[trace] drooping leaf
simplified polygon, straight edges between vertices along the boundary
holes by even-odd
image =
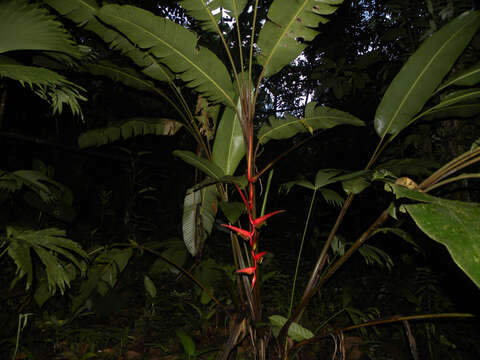
[[[420,111],[467,45],[472,37],[480,26],[480,12],[465,13],[450,22],[438,31],[430,38],[423,42],[419,49],[411,56],[391,83],[377,109],[374,122],[375,130],[380,137],[390,134],[394,134],[399,132],[408,125],[413,116]]]
[[[197,155],[189,151],[175,150],[172,154],[179,157],[186,162],[194,166],[203,172],[208,176],[214,179],[219,180],[225,175],[223,171],[219,166],[205,158]]]
[[[306,47],[305,41],[311,41],[318,33],[315,29],[319,23],[325,23],[329,20],[322,16],[332,14],[337,8],[331,5],[337,5],[341,4],[343,0],[324,0],[320,1],[314,0],[292,1],[278,0],[274,0],[271,5],[268,12],[268,18],[260,32],[257,44],[261,50],[256,60],[264,67],[264,76],[271,76],[295,59]]]
[[[221,168],[226,175],[233,175],[239,163],[245,154],[245,144],[240,122],[235,111],[231,108],[227,107],[225,110],[218,126],[213,147],[212,156],[213,162]]]
[[[316,102],[311,102],[306,105],[304,118],[300,119],[287,114],[285,118],[280,118],[270,117],[269,124],[265,124],[259,131],[258,136],[259,142],[264,144],[272,139],[278,140],[292,137],[299,133],[312,132],[321,129],[328,129],[336,126],[345,124],[357,126],[364,126],[363,122],[352,115],[342,111],[325,107],[316,107]]]
[[[309,339],[315,335],[311,331],[298,324],[299,323],[292,322],[288,330],[288,337],[295,341],[301,341]],[[283,326],[287,320],[286,318],[280,315],[273,315],[268,318],[273,327],[277,329],[277,333]]]
[[[66,105],[71,109],[73,114],[82,116],[81,108],[78,102],[87,100],[82,94],[86,90],[81,87],[69,81],[63,76],[49,69],[33,66],[24,65],[6,56],[0,56],[0,78],[7,77],[20,82],[23,86],[27,85],[40,97],[46,101],[51,105],[54,114],[63,112],[63,106]]]
[[[188,255],[187,249],[183,240],[181,239],[175,238],[168,241],[162,241],[161,246],[166,248],[166,250],[162,251],[161,255],[180,267],[184,266],[187,259]],[[171,273],[178,274],[179,270],[170,264],[165,261],[161,258],[158,258],[152,265],[149,270],[149,274],[153,276],[162,276],[166,273]]]
[[[129,39],[120,33],[100,22],[95,16],[96,13],[100,8],[95,0],[71,0],[67,1],[61,0],[44,0],[46,3],[81,27],[96,34],[112,47],[113,50],[117,50],[132,59],[135,64],[139,66],[144,74],[156,80],[173,83],[174,75],[167,69],[151,54],[137,47],[129,41]],[[108,76],[109,72],[101,74]],[[120,82],[124,77],[119,77]],[[106,70],[102,68],[102,73]]]
[[[228,17],[232,18],[233,20],[237,20],[239,15],[242,13],[247,3],[247,0],[216,0],[210,1],[200,0],[202,1],[194,0],[181,0],[180,5],[187,10],[188,14],[200,22],[200,24],[203,30],[211,32],[217,32],[217,25],[221,20],[224,15],[223,12],[227,12]]]
[[[210,185],[199,190],[193,191],[187,191],[184,201],[184,208],[182,221],[183,239],[186,246],[191,255],[195,256],[203,247],[204,242],[211,233],[215,217],[218,209],[217,200],[218,193],[215,185]]]
[[[135,44],[142,49],[147,50],[160,61],[166,65],[182,79],[187,85],[213,101],[218,101],[234,107],[233,99],[235,95],[232,82],[225,66],[213,52],[206,48],[197,44],[197,38],[195,34],[170,20],[156,16],[150,12],[133,6],[105,5],[96,14],[101,20],[117,29],[127,37]]]
[[[335,191],[327,188],[322,188],[318,190],[328,204],[336,206],[342,206],[344,202],[344,198]]]
[[[438,198],[418,191],[412,190],[402,186],[395,185],[391,185],[391,187],[398,198],[405,197],[423,203],[407,204],[402,206],[414,220],[418,227],[433,239],[446,246],[455,263],[459,266],[476,285],[480,288],[480,204],[463,202]]]
[[[35,4],[32,4],[25,0],[6,1],[0,1],[0,35],[0,54],[5,52],[19,50],[34,50],[60,52],[75,57],[80,57],[80,53],[75,43],[62,24],[58,21],[44,9]]]
[[[456,75],[452,78],[448,80],[438,88],[436,92],[439,92],[449,86],[473,86],[480,82],[480,61],[478,63],[466,70],[461,72],[461,73]]]
[[[81,134],[78,139],[79,148],[84,148],[103,145],[123,139],[124,140],[135,136],[146,135],[166,135],[170,136],[175,134],[181,128],[182,124],[176,121],[170,119],[156,118],[149,119],[145,118],[134,118],[115,123],[113,123],[103,128],[96,129],[87,131]]]

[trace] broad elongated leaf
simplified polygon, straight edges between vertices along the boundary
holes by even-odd
[[[133,118],[101,128],[87,131],[81,134],[78,139],[79,148],[84,148],[104,145],[118,140],[131,138],[131,137],[143,135],[173,135],[181,128],[182,124],[176,121],[169,119],[157,118],[159,119]]]
[[[315,335],[311,331],[303,327],[297,323],[293,322],[290,326],[288,330],[288,337],[295,341],[300,341],[312,338]],[[280,315],[273,315],[269,317],[270,323],[277,329],[277,333],[283,326],[287,320],[286,318]]]
[[[193,88],[211,100],[222,102],[233,107],[235,94],[232,82],[225,66],[214,53],[202,46],[198,46],[196,34],[169,20],[159,17],[145,10],[131,6],[105,5],[96,14],[101,20],[119,30],[135,44],[142,49],[147,50],[179,76],[188,86]]]
[[[3,0],[0,3],[0,37],[0,54],[5,52],[19,50],[35,50],[61,52],[74,57],[80,57],[80,53],[75,43],[71,37],[60,22],[56,20],[45,10],[25,0],[17,0],[13,1]]]
[[[191,255],[194,256],[201,250],[206,239],[210,234],[212,230],[215,217],[218,208],[217,203],[217,190],[215,184],[195,191],[187,191],[184,201],[184,209],[182,221],[183,238],[186,246]]]
[[[228,16],[229,17],[236,20],[243,11],[247,3],[247,0],[209,0],[211,1],[203,0],[181,0],[180,5],[187,10],[188,14],[200,22],[202,29],[212,32],[217,32],[217,24],[222,20],[223,12],[227,12]]]
[[[221,179],[225,175],[223,171],[219,166],[205,158],[199,156],[189,151],[175,150],[172,154],[179,157],[186,162],[196,167],[207,175],[217,180]]]
[[[423,42],[419,49],[411,56],[391,83],[377,109],[374,122],[375,130],[380,137],[397,133],[407,126],[414,115],[420,111],[462,52],[480,26],[480,11],[475,11],[461,15],[443,27],[430,38]]]
[[[316,102],[311,102],[306,105],[304,118],[299,119],[287,114],[285,118],[280,118],[270,117],[269,123],[261,127],[258,134],[259,141],[264,144],[272,139],[278,140],[292,137],[299,133],[310,132],[321,129],[328,129],[340,125],[345,124],[357,126],[364,126],[364,122],[349,113],[326,107],[316,107]]]
[[[438,92],[449,86],[471,86],[475,85],[480,82],[480,62],[470,68],[464,71],[457,75],[453,78],[448,80],[438,88],[436,92]]]
[[[374,169],[379,170],[387,170],[392,173],[398,177],[402,176],[411,175],[417,176],[422,175],[430,175],[433,170],[439,168],[440,164],[432,160],[424,158],[405,158],[401,159],[393,159],[379,165]]]
[[[257,57],[257,61],[264,67],[264,76],[271,76],[277,72],[286,65],[293,61],[306,47],[305,41],[311,41],[318,33],[315,29],[319,23],[325,23],[329,20],[322,16],[332,14],[336,9],[335,5],[341,4],[344,0],[300,0],[294,1],[274,0],[271,5],[268,12],[268,19],[259,33],[258,45],[261,51]]]
[[[480,97],[480,88],[473,88],[471,89],[458,90],[451,93],[444,97],[441,102],[429,109],[424,112],[427,114],[431,111],[434,111],[438,109],[446,108],[458,103],[463,102],[469,102]]]
[[[239,163],[245,154],[245,144],[240,122],[235,111],[231,108],[226,108],[218,126],[213,147],[212,156],[213,162],[219,166],[226,175],[233,175]]]
[[[433,239],[446,246],[455,263],[459,266],[476,285],[480,288],[480,204],[463,202],[438,198],[418,191],[412,190],[402,186],[394,185],[390,185],[397,197],[403,197],[423,202],[422,203],[402,205],[414,220],[418,227]]]
[[[67,1],[61,0],[43,0],[60,13],[76,23],[77,25],[95,33],[106,42],[111,45],[112,49],[119,51],[133,60],[135,64],[142,68],[143,73],[152,78],[161,81],[172,83],[174,79],[174,75],[167,69],[159,63],[155,57],[147,52],[140,49],[130,42],[127,37],[100,22],[95,16],[96,13],[100,8],[95,0],[71,0]],[[107,72],[99,75],[109,76]],[[119,77],[118,80],[122,81],[123,77]]]
[[[449,118],[471,118],[480,113],[480,104],[457,104],[455,105],[446,107],[438,108],[424,112],[421,117],[425,120],[433,120]]]

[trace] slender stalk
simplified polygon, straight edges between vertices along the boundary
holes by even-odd
[[[354,325],[339,329],[329,333],[316,336],[310,339],[305,340],[297,343],[290,349],[289,353],[292,353],[298,349],[308,344],[314,343],[326,338],[332,334],[336,334],[357,329],[371,326],[382,325],[396,322],[400,322],[414,320],[443,319],[441,318],[468,318],[475,317],[475,315],[466,313],[443,313],[441,314],[426,314],[405,316],[399,315],[394,316],[383,319],[376,320]]]
[[[436,188],[446,185],[446,184],[461,180],[476,178],[480,178],[480,174],[463,174],[458,176],[441,181],[429,187],[423,191],[428,192]]]
[[[265,213],[266,205],[269,192],[271,184],[271,181],[273,176],[274,170],[272,169],[269,174],[267,182],[267,184],[263,200],[262,207],[260,214],[260,216],[263,216]]]
[[[293,282],[292,288],[289,308],[288,313],[288,317],[290,317],[293,305],[294,296],[296,283],[299,267],[301,257],[305,238],[309,223],[317,191],[317,189],[315,189],[312,196],[308,213],[304,228],[300,246],[299,253],[297,259],[296,267]]]

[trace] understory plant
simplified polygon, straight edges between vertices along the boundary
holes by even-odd
[[[270,317],[270,327],[259,326],[264,322],[260,281],[261,262],[268,250],[262,247],[261,226],[273,216],[288,216],[288,208],[266,212],[269,184],[261,195],[260,185],[263,176],[281,159],[319,133],[338,125],[365,126],[364,122],[349,113],[308,102],[303,116],[270,117],[266,124],[256,121],[257,103],[265,80],[293,62],[317,35],[317,27],[336,11],[342,0],[273,0],[264,19],[258,17],[259,1],[235,0],[183,0],[179,4],[211,40],[209,44],[222,51],[217,54],[204,45],[201,35],[169,19],[134,6],[110,4],[101,6],[94,0],[43,0],[49,5],[79,26],[96,34],[110,46],[131,60],[132,66],[101,61],[81,64],[79,70],[110,77],[127,85],[159,96],[175,114],[175,119],[158,117],[148,127],[145,121],[130,121],[108,132],[84,134],[83,144],[96,145],[138,134],[172,135],[183,125],[198,143],[196,151],[177,150],[173,153],[199,170],[196,184],[186,192],[182,225],[184,242],[189,252],[200,263],[205,242],[212,231],[218,208],[229,221],[221,226],[229,230],[233,260],[238,278],[236,285],[240,300],[236,316],[230,316],[230,334],[218,358],[227,359],[234,348],[247,337],[253,359],[265,359],[269,353],[285,359],[305,345],[352,329],[338,329],[325,333],[314,334],[300,325],[301,317],[311,298],[389,217],[398,217],[400,212],[408,213],[421,230],[448,248],[454,260],[476,284],[480,286],[480,268],[478,254],[480,206],[431,196],[428,192],[455,181],[479,177],[475,174],[450,175],[480,160],[480,148],[476,147],[440,168],[418,185],[408,178],[397,178],[393,168],[401,159],[385,168],[377,164],[385,148],[408,126],[418,120],[447,113],[467,117],[480,111],[474,102],[480,95],[480,91],[473,87],[478,81],[478,64],[460,74],[456,73],[442,83],[480,26],[480,13],[472,11],[457,17],[426,40],[409,59],[388,88],[377,109],[374,121],[375,130],[380,138],[377,148],[365,167],[352,170],[322,169],[311,188],[315,190],[336,182],[341,182],[348,196],[328,236],[300,300],[290,314],[276,314]],[[376,181],[385,183],[385,189],[400,199],[409,199],[407,204],[395,200],[335,262],[328,263],[327,258],[342,221],[355,195]],[[257,160],[260,151],[270,141],[291,138],[302,134],[304,138],[261,167]],[[105,259],[96,261],[90,270],[99,279],[114,262],[125,265],[132,253],[104,254]],[[405,316],[376,321],[356,327],[399,321],[406,323],[421,316]],[[238,21],[242,16],[250,16],[252,27],[244,34]],[[458,314],[427,314],[428,318],[462,316]],[[86,291],[83,298],[77,299],[77,309],[89,297]],[[201,287],[209,296],[216,289]],[[270,328],[278,335],[276,341],[272,339]]]

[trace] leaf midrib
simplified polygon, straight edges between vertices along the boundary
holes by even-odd
[[[119,19],[120,21],[135,27],[143,31],[150,36],[166,46],[175,53],[186,62],[196,69],[216,87],[224,96],[229,102],[233,107],[234,105],[233,101],[231,98],[221,86],[199,67],[187,57],[182,53],[161,38],[144,27],[140,26],[139,25],[121,17],[109,14],[105,15],[110,17]],[[168,20],[163,18],[162,18],[164,20]]]

